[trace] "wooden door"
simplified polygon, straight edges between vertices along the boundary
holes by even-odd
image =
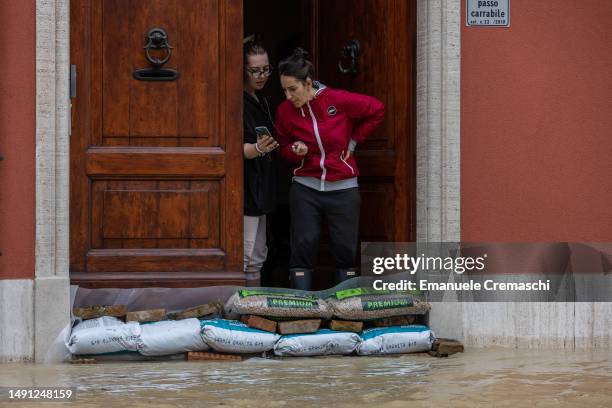
[[[70,267],[72,283],[91,287],[192,286],[243,283],[242,262],[242,0],[71,0],[71,62],[77,69],[76,96],[72,101],[70,234]],[[134,70],[152,67],[145,57],[145,38],[149,30],[157,27],[166,31],[173,54],[163,68],[175,69],[181,75],[175,81],[145,81],[134,79]],[[162,58],[165,50],[152,50],[155,57]]]
[[[385,104],[386,114],[384,123],[373,136],[357,148],[356,157],[361,175],[359,180],[362,200],[360,227],[360,241],[388,241],[403,242],[416,240],[416,159],[415,146],[416,120],[415,86],[416,0],[334,0],[316,2],[314,8],[313,43],[317,45],[314,51],[319,79],[329,86],[367,94],[377,97]],[[360,47],[355,74],[342,74],[337,66],[344,46],[352,40],[358,40]],[[351,64],[347,58],[342,60],[343,67],[348,68]]]

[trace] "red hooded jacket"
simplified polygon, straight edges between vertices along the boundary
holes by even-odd
[[[316,94],[315,98],[300,108],[296,108],[290,101],[286,100],[278,107],[276,114],[275,132],[282,157],[295,165],[293,176],[312,177],[331,182],[352,178],[359,175],[353,154],[345,161],[342,157],[346,149],[354,150],[354,143],[363,142],[384,119],[384,105],[378,99],[365,95],[327,88],[321,85]],[[305,156],[300,156],[294,153],[292,146],[295,141],[303,141],[309,149]]]

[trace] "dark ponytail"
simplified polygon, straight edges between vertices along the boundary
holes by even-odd
[[[305,82],[307,78],[314,80],[314,75],[315,75],[313,63],[305,58],[309,55],[304,49],[297,47],[290,56],[282,60],[278,65],[279,75],[295,77],[299,81]]]

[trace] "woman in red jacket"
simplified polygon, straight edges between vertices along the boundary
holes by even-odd
[[[353,155],[356,144],[364,141],[384,119],[384,105],[374,97],[329,88],[314,80],[314,65],[305,58],[306,52],[298,48],[294,53],[279,64],[280,81],[287,99],[277,108],[275,128],[281,156],[295,165],[290,196],[291,218],[291,246],[290,269],[292,287],[310,291],[313,270],[317,257],[322,218],[327,220],[335,263],[337,283],[356,275],[355,264],[358,239],[360,200],[357,177],[359,173]]]

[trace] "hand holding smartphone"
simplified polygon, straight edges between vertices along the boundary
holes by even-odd
[[[265,126],[259,126],[254,128],[257,136],[257,144],[260,150],[264,152],[264,153],[268,153],[278,147],[278,144],[271,134],[270,130]]]
[[[266,126],[258,126],[254,128],[258,139],[262,138],[267,135],[267,136],[272,137],[272,136],[269,130]]]

